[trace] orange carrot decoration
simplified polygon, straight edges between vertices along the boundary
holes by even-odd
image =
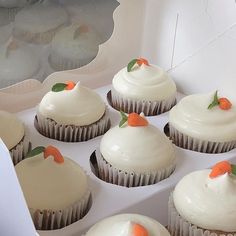
[[[222,161],[214,165],[211,172],[209,176],[211,178],[215,178],[221,175],[224,175],[226,173],[230,173],[228,174],[232,173],[232,165],[227,161]]]
[[[121,114],[122,119],[119,124],[119,127],[121,127],[127,122],[129,126],[135,127],[142,126],[147,126],[149,124],[147,120],[143,117],[140,115],[136,113],[131,113],[127,116],[124,112],[120,112]]]
[[[72,90],[75,86],[76,84],[72,81],[67,81],[66,84],[67,85],[65,89],[68,90]]]
[[[231,102],[226,98],[221,98],[217,101],[219,101],[219,107],[223,110],[229,110],[232,106]]]
[[[133,224],[133,232],[132,236],[148,236],[149,234],[146,228],[139,224]]]
[[[146,66],[149,66],[149,62],[145,59],[144,58],[140,58],[138,60],[137,58],[137,63],[140,67],[142,64],[148,65]]]
[[[219,98],[218,97],[218,91],[216,91],[214,95],[213,101],[211,103],[208,107],[208,109],[211,109],[216,106],[219,106],[220,109],[225,110],[229,110],[232,106],[231,102],[226,98],[225,97]]]
[[[138,126],[146,126],[148,125],[148,121],[143,117],[136,113],[130,113],[128,116],[128,125],[131,126],[135,127]]]
[[[54,92],[60,92],[66,90],[72,90],[74,88],[76,84],[72,81],[69,81],[65,83],[57,83],[53,85],[52,90]]]
[[[58,163],[64,163],[64,159],[59,150],[53,146],[49,146],[45,148],[44,153],[44,157],[45,159],[49,157],[49,156],[53,156],[54,157],[54,161]]]
[[[130,72],[131,72],[133,68],[137,63],[139,67],[140,66],[143,64],[144,64],[148,66],[150,66],[148,61],[147,60],[143,58],[138,58],[140,59],[134,59],[129,62],[127,66],[127,71]]]
[[[45,159],[49,157],[49,156],[53,156],[54,157],[54,161],[60,164],[60,163],[64,163],[64,159],[63,157],[57,148],[53,147],[54,146],[49,146],[45,148],[44,146],[39,146],[37,147],[32,150],[27,154],[27,158],[33,157],[38,155],[42,153],[44,154],[44,157]]]

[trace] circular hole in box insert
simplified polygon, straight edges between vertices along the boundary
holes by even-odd
[[[174,172],[175,168],[175,164],[174,164],[170,166],[165,169],[150,173],[151,174],[143,174],[145,173],[138,174],[130,173],[120,170],[117,169],[113,167],[108,163],[107,163],[98,150],[96,150],[91,154],[90,159],[90,165],[92,173],[101,180],[108,183],[125,187],[139,187],[156,184],[157,183],[167,178]],[[100,161],[101,165],[99,169],[98,160],[98,158],[101,158]],[[101,156],[97,157],[97,155]]]
[[[201,143],[204,141],[198,140],[190,137],[185,137],[186,140],[184,141],[179,139],[174,140],[176,139],[170,135],[170,131],[169,124],[168,122],[164,127],[163,132],[164,130],[165,135],[172,141],[172,143],[181,148],[187,150],[189,150],[202,153],[213,154],[218,154],[228,152],[235,148],[236,144],[236,142],[221,143],[206,141],[203,142],[206,144]],[[185,136],[179,132],[178,137],[182,135],[182,140],[184,137]],[[198,143],[199,141],[199,144],[195,144]]]

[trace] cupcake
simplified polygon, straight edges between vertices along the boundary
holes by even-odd
[[[16,116],[10,113],[4,111],[0,111],[0,137],[3,141],[8,149],[12,158],[12,160],[14,164],[15,165],[26,157],[26,155],[30,149],[31,144],[30,146],[29,138],[24,125]]]
[[[43,73],[42,69],[40,65],[39,59],[34,53],[28,46],[22,46],[15,41],[10,40],[5,44],[0,47],[0,75],[1,87],[5,87],[22,81],[28,79],[35,79],[39,80],[43,77]]]
[[[176,106],[172,108],[169,114],[169,121],[170,137],[176,145],[183,148],[206,153],[219,153],[226,152],[236,147],[236,109],[232,103],[226,98],[218,97],[218,93],[216,91],[215,94],[210,93],[208,94],[197,94],[188,96],[182,99]]]
[[[170,198],[169,203],[169,217],[168,228],[171,234],[172,235],[185,236],[196,235],[200,236],[235,235],[236,233],[236,170],[235,165],[231,165],[228,161],[223,161],[216,164],[211,170],[209,169],[197,171],[191,173],[182,178],[175,188],[173,193]]]
[[[127,112],[125,113],[130,113],[134,112],[139,113],[143,112],[146,116],[150,116],[159,114],[167,111],[171,109],[176,102],[176,86],[174,82],[164,70],[159,67],[153,65],[149,65],[148,61],[142,58],[138,59],[135,59],[130,62],[126,68],[124,68],[115,75],[112,82],[112,88],[107,97],[109,102],[111,106],[117,110]]]
[[[110,120],[108,115],[108,111],[105,104],[102,99],[97,93],[90,89],[82,86],[78,82],[76,85],[71,81],[65,84],[61,83],[56,84],[52,87],[52,91],[48,92],[43,98],[38,107],[35,122],[36,129],[43,135],[49,138],[55,139],[66,142],[75,142],[86,141],[101,135],[105,133],[110,127]]]
[[[58,149],[52,146],[44,147],[41,146],[34,149],[29,153],[29,157],[15,166],[16,173],[29,209],[34,223],[37,230],[52,230],[62,228],[75,222],[83,218],[88,211],[91,204],[91,193],[88,186],[88,179],[85,173],[81,167],[73,161],[68,158],[62,156]]]
[[[102,220],[89,229],[85,236],[170,236],[169,232],[160,223],[149,217],[137,214],[122,214],[118,215],[112,216]]]
[[[38,44],[46,44],[50,42],[55,34],[57,30],[58,30],[64,25],[68,22],[68,15],[66,11],[58,4],[56,4],[49,0],[44,0],[36,3],[36,4],[26,7],[19,12],[18,13],[15,18],[15,23],[14,36],[21,40],[31,43]]]
[[[62,29],[55,36],[52,41],[51,46],[51,51],[49,57],[49,62],[51,67],[55,70],[64,70],[75,69],[83,66],[91,62],[96,56],[98,52],[99,46],[101,39],[93,28],[85,25],[73,24],[72,25]]]
[[[148,123],[143,114],[139,115],[136,113],[132,113],[127,116],[122,112],[122,120],[119,125],[109,130],[102,138],[100,145],[100,150],[96,152],[96,157],[98,168],[98,177],[107,182],[127,187],[136,187],[154,184],[170,176],[176,167],[174,147],[167,137],[163,134],[154,126]]]
[[[18,11],[28,4],[36,2],[38,0],[0,0],[0,15],[4,14],[8,20],[13,21],[14,21],[15,17]]]

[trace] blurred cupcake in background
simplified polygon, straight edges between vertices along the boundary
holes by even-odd
[[[64,70],[75,69],[83,66],[91,62],[96,56],[98,52],[99,46],[101,39],[98,33],[91,26],[79,24],[73,24],[65,28],[56,33],[56,34],[52,41],[51,45],[51,49],[49,57],[49,62],[51,67],[55,70]]]
[[[5,17],[10,21],[14,21],[16,15],[18,11],[27,5],[28,5],[37,1],[38,0],[0,0],[0,15],[4,14]]]
[[[43,76],[43,72],[40,64],[39,59],[31,49],[31,48],[25,45],[22,45],[11,38],[5,44],[0,46],[0,75],[1,87],[3,88],[22,81],[28,79],[34,79],[41,80]]]
[[[32,5],[26,7],[20,11],[18,13],[15,18],[15,24],[14,35],[19,39],[30,43],[37,44],[46,44],[50,42],[55,34],[57,30],[59,30],[63,25],[67,24],[69,20],[68,15],[64,8],[60,4],[56,4],[49,0],[44,0],[36,3]]]

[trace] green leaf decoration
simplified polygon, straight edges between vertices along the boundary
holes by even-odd
[[[28,158],[31,157],[35,156],[45,151],[45,147],[41,146],[39,146],[35,148],[28,153],[26,157]]]
[[[65,89],[67,85],[68,84],[62,83],[58,83],[56,84],[52,87],[52,91],[55,92],[59,92],[65,90]]]
[[[119,124],[119,126],[121,129],[126,122],[127,122],[128,118],[128,117],[124,112],[120,111],[121,117],[122,118]]]
[[[236,175],[236,165],[231,164],[233,165],[231,165],[232,169],[232,174]]]
[[[208,107],[208,109],[211,109],[216,106],[219,105],[219,101],[217,93],[219,92],[217,90],[214,95],[214,97],[212,102]]]
[[[137,59],[134,59],[130,61],[127,67],[127,71],[130,72],[131,72],[132,69],[137,62]]]

